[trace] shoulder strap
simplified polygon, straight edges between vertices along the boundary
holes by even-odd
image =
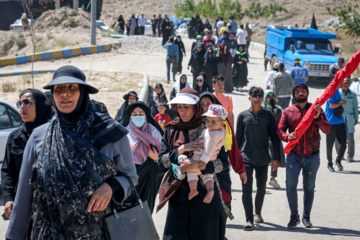
[[[138,193],[132,181],[129,176],[123,175],[121,175],[127,179],[131,187],[132,195],[134,199],[134,194],[135,196],[137,201],[140,205],[142,209],[143,208],[143,204],[141,198],[140,198]]]

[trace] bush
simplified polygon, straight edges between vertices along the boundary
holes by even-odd
[[[68,21],[72,23],[75,22],[75,18],[74,17],[70,17],[69,16]]]
[[[57,39],[56,41],[56,45],[62,48],[68,46],[72,44],[65,39]]]
[[[15,92],[16,90],[16,83],[12,82],[6,82],[2,83],[2,86],[3,92]]]
[[[110,36],[112,33],[108,31],[106,32],[101,32],[101,36],[104,37],[110,37]]]
[[[18,47],[18,49],[24,48],[27,44],[26,43],[26,39],[24,38],[17,38],[15,42]]]
[[[35,49],[35,52],[45,52],[49,49],[47,49],[43,42],[38,42]]]

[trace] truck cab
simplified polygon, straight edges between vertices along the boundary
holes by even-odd
[[[329,78],[330,74],[330,66],[338,61],[338,57],[333,54],[337,53],[338,49],[333,50],[331,43],[328,39],[335,39],[336,35],[328,32],[324,33],[314,29],[310,28],[306,30],[300,29],[276,29],[268,27],[267,32],[266,45],[267,43],[266,53],[265,57],[271,61],[271,66],[278,62],[284,63],[286,69],[290,71],[294,64],[294,59],[299,58],[301,61],[301,66],[307,68],[310,77],[315,78]]]

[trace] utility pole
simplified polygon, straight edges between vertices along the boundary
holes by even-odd
[[[55,9],[60,9],[60,0],[55,0]]]
[[[91,43],[92,45],[96,45],[96,0],[91,0]]]
[[[73,8],[77,13],[79,6],[79,0],[73,0]]]

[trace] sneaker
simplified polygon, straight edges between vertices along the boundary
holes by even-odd
[[[275,179],[271,179],[269,182],[269,186],[270,184],[273,188],[277,189],[280,189],[281,187],[280,186]]]
[[[302,224],[303,224],[305,228],[311,228],[313,226],[310,220],[310,217],[303,217],[302,220]]]
[[[347,161],[350,162],[354,162],[355,161],[354,158],[348,158]]]
[[[253,224],[251,221],[248,221],[244,224],[243,229],[245,231],[253,231],[253,227],[254,229]]]
[[[338,167],[339,171],[343,171],[343,167],[341,163],[342,162],[337,161],[336,160],[335,165]]]
[[[255,214],[254,219],[255,223],[264,223],[264,221],[261,214]]]
[[[334,168],[333,168],[332,164],[330,164],[332,165],[328,164],[328,167],[327,167],[330,172],[335,172]]]
[[[298,214],[294,216],[291,216],[290,220],[287,227],[289,228],[287,229],[293,229],[297,228],[297,225],[301,223],[300,222],[299,215]]]

